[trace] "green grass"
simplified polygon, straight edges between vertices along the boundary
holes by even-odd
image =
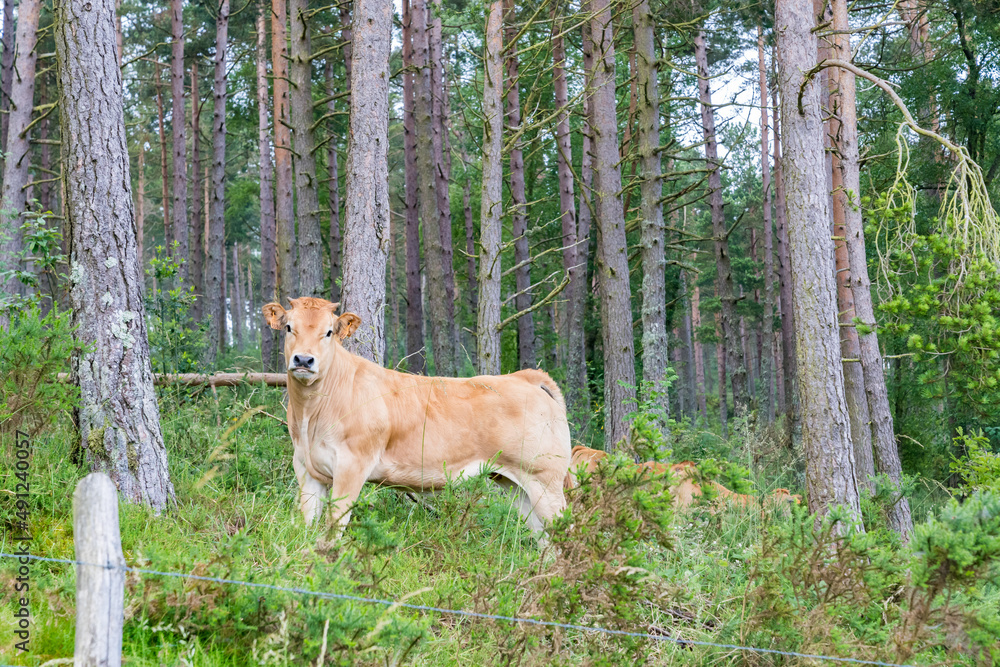
[[[790,534],[813,520],[737,509],[714,513],[703,507],[672,515],[660,484],[632,477],[626,468],[605,470],[570,496],[573,515],[554,526],[551,545],[543,550],[524,526],[511,499],[482,478],[463,481],[439,493],[415,498],[392,489],[366,486],[343,539],[329,543],[324,527],[305,528],[297,512],[297,487],[291,467],[291,444],[282,423],[258,413],[224,435],[251,406],[284,417],[279,390],[244,388],[217,392],[172,390],[162,393],[163,425],[178,502],[174,509],[158,518],[142,507],[121,505],[121,534],[126,561],[135,567],[265,583],[496,614],[524,616],[725,643],[756,643],[767,647],[872,659],[893,659],[892,639],[909,607],[896,593],[907,576],[887,566],[881,584],[867,584],[854,605],[815,594],[832,586],[820,576],[811,584],[788,584],[779,551],[796,548]],[[125,658],[128,665],[189,665],[206,667],[316,664],[325,631],[327,664],[785,664],[800,664],[782,658],[466,618],[236,586],[129,573],[126,583]],[[32,654],[21,656],[13,651],[13,569],[0,561],[0,662],[33,666],[72,655],[75,583],[71,566],[48,563],[32,565]],[[66,420],[36,437],[32,473],[33,554],[72,559],[72,490],[86,471],[72,462],[73,434]],[[748,466],[758,491],[784,486],[801,493],[802,461],[795,451],[745,427],[728,443],[706,433],[685,430],[675,434],[675,458],[725,457]],[[911,663],[976,664],[974,635],[999,625],[995,564],[978,588],[953,589],[964,616],[948,615],[948,632],[933,630],[934,617]],[[0,449],[0,489],[13,489],[11,446],[7,436]],[[880,554],[898,565],[906,553],[881,545],[863,553],[870,562]],[[915,499],[915,517],[941,502],[939,489]],[[12,504],[1,490],[5,550],[12,519]],[[822,572],[825,558],[849,557],[829,550],[812,559],[810,567]]]

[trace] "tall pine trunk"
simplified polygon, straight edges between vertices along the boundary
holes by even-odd
[[[708,418],[706,390],[706,385],[703,344],[698,337],[698,331],[701,326],[700,303],[700,287],[695,279],[691,302],[691,320],[694,331],[693,342],[695,378],[695,398],[698,412],[706,422]]]
[[[310,35],[308,20],[307,0],[289,0],[290,48],[289,58],[290,96],[290,111],[293,136],[294,176],[296,193],[299,291],[297,295],[320,297],[325,294],[324,272],[322,255],[323,248],[319,218],[319,206],[313,126],[314,122]]]
[[[198,59],[194,58],[191,65],[191,148],[192,202],[190,218],[188,222],[189,234],[189,259],[188,282],[192,286],[197,297],[193,307],[193,315],[195,322],[201,322],[204,314],[204,269],[205,247],[202,198],[199,196],[202,189],[201,159],[200,150],[200,132],[201,102],[198,77]]]
[[[226,63],[228,47],[228,22],[230,7],[229,0],[221,0],[216,20],[216,37],[214,65],[211,182],[211,196],[209,208],[209,224],[206,236],[207,264],[205,285],[206,289],[209,325],[209,332],[206,356],[209,365],[214,362],[216,352],[224,347],[226,342],[225,263],[224,235],[226,138],[226,116],[227,80]]]
[[[136,217],[137,259],[141,270],[144,266],[145,206],[145,193],[146,189],[145,176],[145,140],[144,135],[141,135],[137,157],[137,191],[135,195]]]
[[[168,247],[173,237],[172,232],[170,202],[170,188],[168,164],[168,152],[165,132],[164,107],[162,96],[162,85],[160,71],[160,66],[157,62],[155,66],[155,93],[158,118],[158,128],[160,155],[161,177],[161,203],[163,215],[164,243]]]
[[[501,225],[502,203],[502,161],[503,115],[501,98],[504,83],[502,65],[503,40],[502,36],[503,8],[502,0],[491,0],[485,28],[484,83],[482,106],[484,120],[483,131],[479,269],[479,293],[477,319],[477,348],[478,372],[483,375],[498,375],[501,368],[500,332],[498,328],[501,317],[501,267],[502,230]]]
[[[727,363],[724,339],[722,334],[721,315],[717,311],[714,315],[715,327],[715,335],[717,342],[715,346],[717,367],[717,385],[721,434],[723,438],[728,437],[728,412],[727,371]]]
[[[407,328],[406,341],[407,368],[415,373],[423,373],[425,369],[425,359],[423,333],[423,317],[420,263],[420,236],[418,198],[419,181],[417,167],[417,147],[414,90],[412,17],[409,0],[403,0],[403,15],[402,54],[404,69],[403,91],[404,133],[404,183],[406,278],[407,310],[406,315]]]
[[[344,343],[348,349],[381,365],[385,354],[384,312],[386,301],[386,266],[390,235],[388,188],[388,85],[392,5],[375,0],[355,0],[352,53],[355,57],[353,65],[350,122],[346,171],[346,194],[342,310],[356,313],[361,319],[360,328]]]
[[[339,303],[341,287],[336,283],[342,276],[341,256],[342,248],[342,237],[340,211],[338,150],[334,134],[330,129],[330,136],[327,142],[328,182],[328,204],[330,215],[329,237],[328,237],[330,260],[330,301]],[[333,119],[337,108],[334,99],[336,93],[333,71],[333,58],[327,57],[325,61],[324,70],[328,100],[327,105],[327,111]]]
[[[256,89],[258,112],[258,151],[260,179],[261,296],[264,303],[277,300],[277,258],[274,199],[273,192],[273,166],[271,154],[267,70],[267,16],[270,10],[267,0],[259,0],[257,21],[256,50]],[[277,370],[278,334],[260,317],[262,369],[266,371]]]
[[[817,64],[816,22],[812,7],[795,0],[778,0],[776,11],[778,38],[779,79],[789,226],[789,247],[795,296],[794,302],[803,442],[806,458],[806,488],[811,512],[825,514],[835,505],[844,505],[855,518],[860,519],[860,500],[854,471],[855,463],[844,391],[833,262],[829,249],[830,221],[820,101],[819,80],[804,81],[804,74]]]
[[[415,0],[411,6],[413,50],[413,65],[416,71],[415,88],[415,112],[419,185],[418,198],[421,210],[425,256],[428,306],[430,317],[431,341],[436,374],[442,376],[454,376],[454,330],[453,303],[448,300],[442,240],[440,210],[437,202],[435,145],[440,139],[433,114],[431,71],[432,64],[429,54],[430,32],[428,28],[429,9],[426,0]]]
[[[242,352],[244,348],[244,320],[245,310],[240,271],[240,262],[239,257],[238,244],[234,243],[232,247],[232,264],[231,268],[232,278],[232,288],[230,292],[233,300],[232,305],[234,343],[238,351]]]
[[[778,270],[781,325],[782,370],[784,392],[782,392],[784,411],[793,419],[797,418],[798,397],[796,387],[795,318],[793,308],[792,281],[787,224],[787,213],[785,195],[783,168],[781,156],[781,140],[777,86],[772,89],[772,116],[774,131],[774,144],[773,153],[775,184],[775,216],[779,266]]]
[[[725,352],[726,366],[733,391],[734,401],[737,411],[747,408],[749,399],[746,364],[735,307],[736,297],[732,272],[721,181],[721,164],[718,153],[714,114],[710,93],[707,49],[703,32],[699,32],[694,39],[694,44],[698,73],[699,96],[706,157],[710,171],[708,181],[713,240],[717,277],[717,289],[720,302],[722,345]]]
[[[177,245],[175,257],[188,261],[189,242],[188,235],[188,186],[186,146],[186,135],[184,93],[184,73],[183,0],[171,0],[171,66],[173,182],[172,186],[173,238]],[[188,272],[186,264],[181,261],[179,270],[181,277],[186,277]]]
[[[7,143],[10,105],[10,98],[13,76],[15,37],[14,10],[15,0],[3,0],[2,14],[3,18],[2,35],[2,55],[0,55],[0,147],[5,147]],[[0,154],[0,167],[5,159]]]
[[[587,239],[580,236],[577,222],[569,114],[569,97],[566,73],[566,56],[563,32],[565,24],[559,15],[559,6],[554,6],[552,12],[553,87],[557,113],[556,126],[557,162],[561,218],[563,269],[571,277],[567,287],[565,325],[561,333],[567,342],[567,359],[566,397],[570,413],[584,414],[589,403],[587,387],[586,351],[584,331],[586,288],[586,275]]]
[[[768,94],[763,29],[758,24],[758,67],[761,114],[760,118],[762,189],[764,260],[764,297],[761,334],[760,354],[761,372],[764,382],[766,416],[769,423],[775,420],[775,387],[773,319],[775,296],[774,297],[773,235],[769,154],[769,127],[767,106]]]
[[[665,239],[661,204],[662,192],[660,145],[658,74],[654,21],[648,0],[639,0],[633,8],[635,58],[638,150],[641,162],[640,207],[641,223],[642,307],[642,345],[643,383],[651,394],[645,397],[647,402],[658,408],[664,421],[669,415],[669,406],[667,376],[669,359],[666,316]]]
[[[30,123],[34,104],[37,30],[42,5],[41,0],[22,0],[19,5],[15,47],[14,64],[15,74],[11,84],[7,142],[5,146],[6,160],[4,166],[2,193],[0,201],[0,258],[11,267],[17,266],[24,271],[27,267],[20,265],[18,258],[24,247],[21,226],[26,208],[26,187],[29,181],[30,154],[31,144],[27,131]],[[11,278],[6,282],[0,279],[0,294],[24,294],[25,289],[18,279]]]
[[[125,126],[122,78],[115,50],[114,0],[66,0],[56,5],[54,32],[61,95],[60,108],[66,182],[66,203],[70,240],[71,281],[70,292],[76,336],[83,349],[72,356],[72,374],[80,388],[80,403],[74,414],[83,450],[92,469],[109,473],[125,501],[147,504],[158,513],[174,500],[151,366],[143,301],[142,272],[138,257]]]
[[[511,199],[512,234],[514,239],[515,283],[515,307],[518,312],[524,312],[531,308],[532,301],[531,288],[531,263],[528,234],[524,167],[521,132],[521,116],[519,90],[519,66],[515,41],[518,31],[513,0],[505,0],[505,17],[504,40],[506,44],[505,73],[505,111],[507,128],[512,140],[509,153],[509,184]],[[530,312],[518,318],[518,346],[519,368],[536,368],[534,319]]]
[[[275,168],[275,223],[276,227],[278,288],[281,303],[287,303],[288,299],[298,297],[299,287],[296,259],[292,152],[290,122],[289,70],[287,36],[287,0],[272,0],[272,51],[273,121]]]
[[[592,18],[590,22],[595,57],[591,75],[592,87],[592,111],[591,124],[594,135],[594,193],[596,201],[597,247],[597,266],[599,277],[604,355],[605,448],[612,452],[623,439],[628,444],[629,427],[625,420],[635,401],[634,342],[632,332],[631,290],[629,282],[628,252],[623,207],[620,196],[621,186],[615,91],[615,54],[610,0],[592,0],[590,4]]]
[[[870,416],[873,426],[876,471],[887,475],[898,491],[901,483],[902,470],[895,438],[892,412],[890,407],[877,334],[870,281],[868,274],[862,214],[860,206],[860,170],[857,122],[855,77],[852,72],[842,71],[840,75],[839,95],[840,103],[839,164],[844,186],[840,194],[845,198],[844,208],[846,222],[845,229],[856,315],[866,327],[865,333],[858,332],[861,361]],[[849,28],[848,12],[846,0],[833,0],[834,29],[842,32],[835,44],[835,51],[842,60],[850,59],[850,43],[846,32]],[[911,512],[908,501],[900,492],[900,497],[889,510],[888,526],[907,541],[913,528]]]

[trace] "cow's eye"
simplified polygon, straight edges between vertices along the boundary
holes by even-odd
[[[291,329],[290,325],[286,325],[286,331],[289,333],[291,333]]]
[[[333,333],[332,329],[328,331],[326,335],[327,338],[332,337]]]

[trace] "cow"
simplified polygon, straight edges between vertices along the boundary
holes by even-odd
[[[757,496],[737,493],[712,480],[699,481],[697,473],[697,465],[690,460],[672,464],[650,461],[634,465],[638,471],[657,476],[669,473],[673,476],[670,490],[675,507],[689,507],[695,504],[697,498],[703,495],[703,486],[713,489],[716,498],[712,510],[718,510],[727,503],[747,507],[755,507],[760,501]],[[569,489],[576,485],[574,472],[584,469],[591,473],[597,470],[599,463],[607,457],[606,452],[581,446],[572,448],[570,469],[564,482],[564,488]],[[764,501],[777,506],[801,503],[801,496],[791,493],[786,488],[776,488]]]
[[[362,320],[354,313],[336,314],[339,304],[312,297],[291,298],[288,310],[275,302],[263,306],[264,318],[271,328],[284,331],[288,384],[287,424],[293,443],[293,466],[300,488],[300,510],[307,524],[313,523],[325,498],[331,498],[338,532],[348,523],[352,507],[366,481],[417,491],[440,490],[449,480],[486,471],[505,488],[516,488],[521,512],[536,534],[565,506],[562,486],[570,461],[570,436],[565,403],[558,385],[542,370],[522,370],[508,375],[461,378],[427,377],[393,371],[352,353],[341,344],[356,331]]]

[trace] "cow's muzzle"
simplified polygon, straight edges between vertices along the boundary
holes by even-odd
[[[289,370],[294,373],[303,373],[311,374],[316,372],[315,359],[312,355],[296,354],[292,356],[292,361]]]

